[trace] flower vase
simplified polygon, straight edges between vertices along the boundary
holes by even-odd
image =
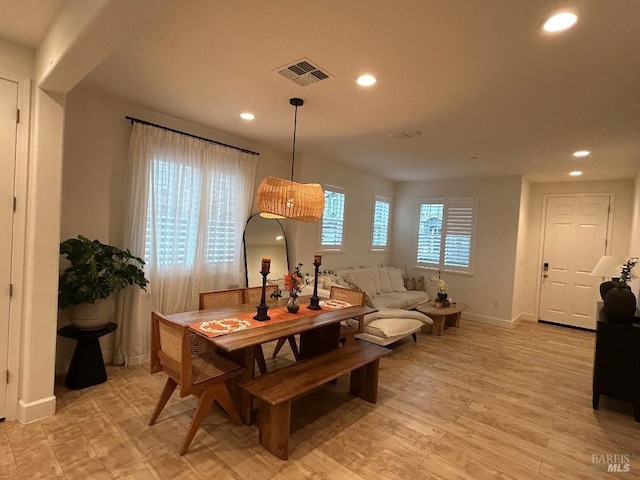
[[[287,309],[289,313],[294,313],[294,314],[298,312],[300,307],[299,306],[298,299],[297,295],[295,296],[292,295],[289,300],[287,304]]]

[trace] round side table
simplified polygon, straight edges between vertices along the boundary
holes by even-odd
[[[58,330],[58,334],[64,337],[77,340],[77,342],[65,381],[68,388],[74,390],[80,389],[106,382],[107,375],[99,341],[100,337],[117,330],[117,323],[110,322],[103,328],[95,330],[81,330],[72,325],[63,326]]]

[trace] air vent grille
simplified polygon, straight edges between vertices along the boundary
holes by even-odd
[[[291,80],[297,84],[304,87],[333,77],[333,76],[307,59],[305,58],[292,63],[288,64],[278,68],[275,71],[286,78]]]

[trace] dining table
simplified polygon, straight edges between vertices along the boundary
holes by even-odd
[[[210,342],[218,353],[247,368],[243,374],[236,377],[230,386],[230,390],[238,409],[243,422],[249,426],[254,420],[253,402],[251,395],[237,385],[255,377],[256,372],[254,367],[256,347],[268,342],[294,335],[300,335],[299,354],[301,361],[339,347],[340,322],[378,311],[372,307],[334,302],[329,299],[320,302],[321,310],[308,309],[309,297],[300,297],[300,308],[297,314],[291,314],[286,311],[287,299],[279,299],[268,303],[271,320],[260,321],[252,320],[252,316],[256,313],[256,306],[246,304],[170,314],[166,317],[177,324],[188,326],[191,331]],[[239,329],[229,328],[229,332],[211,334],[206,327],[212,325],[234,325],[243,325]]]

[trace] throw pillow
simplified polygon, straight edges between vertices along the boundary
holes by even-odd
[[[392,287],[394,292],[400,292],[407,291],[404,285],[404,282],[400,268],[391,267],[387,267],[387,270]]]
[[[380,279],[377,266],[364,269],[372,272],[374,284],[376,289],[376,293],[382,293]]]
[[[381,293],[389,293],[393,292],[393,290],[389,276],[386,268],[378,268],[378,272],[381,288]]]
[[[410,277],[403,277],[404,285],[407,291],[411,291],[414,290],[414,278]]]
[[[355,284],[371,298],[375,298],[376,294],[376,289],[375,284],[373,278],[373,274],[370,270],[366,269],[356,269],[350,272]]]

